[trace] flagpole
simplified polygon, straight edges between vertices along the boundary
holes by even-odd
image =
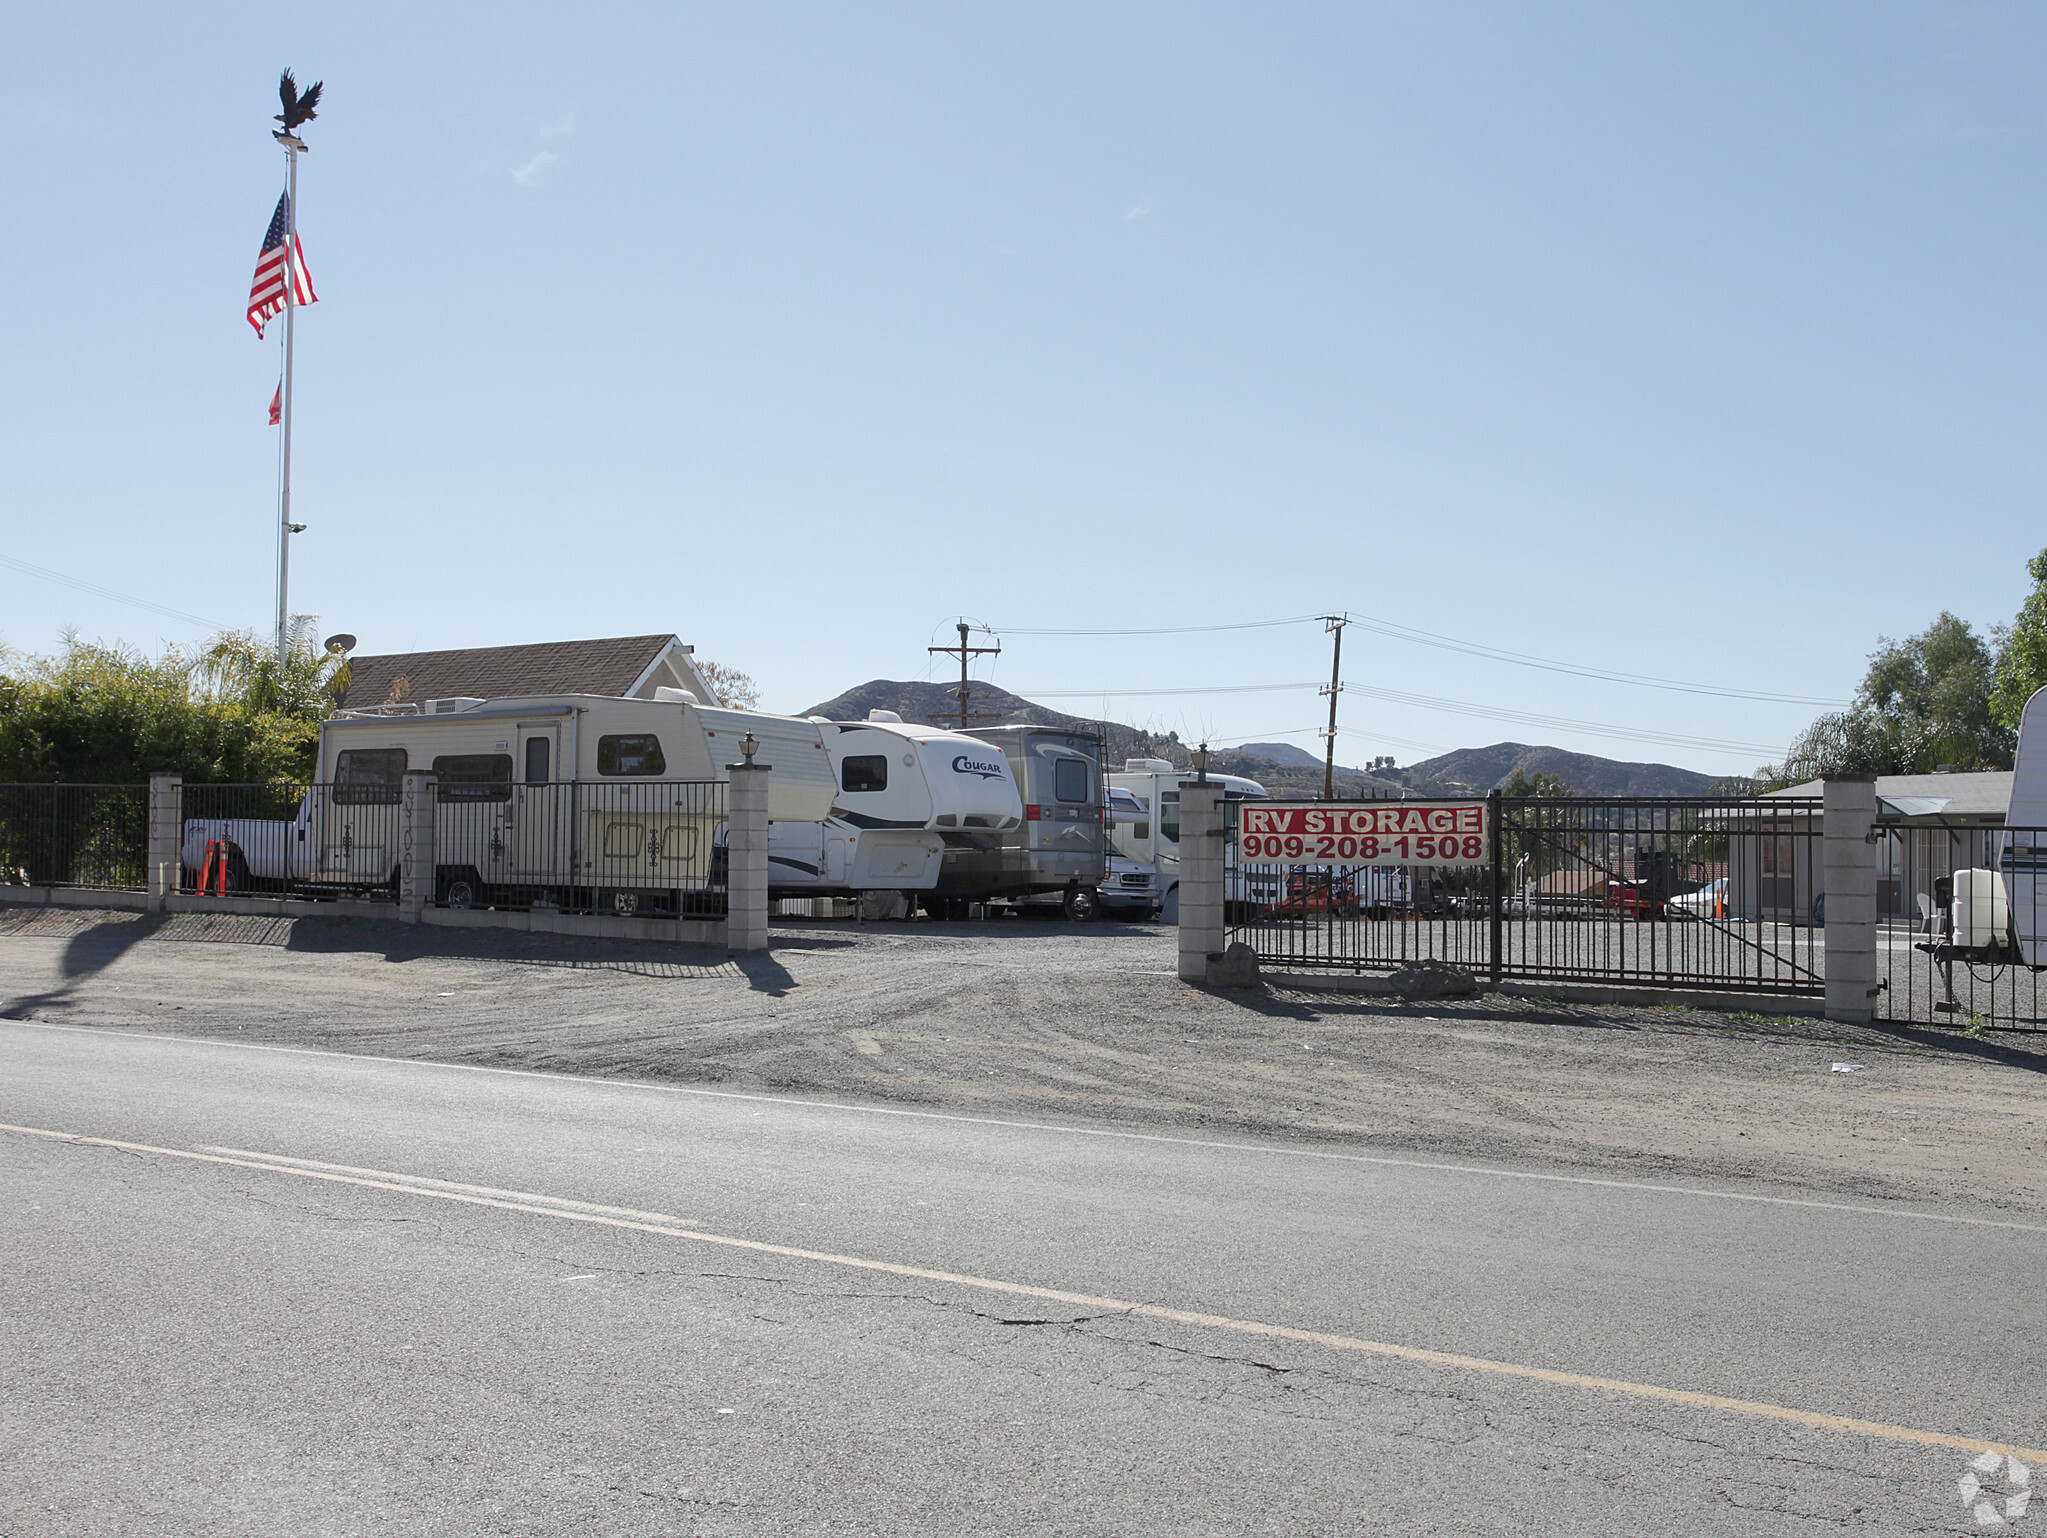
[[[280,668],[287,656],[289,539],[291,531],[291,466],[295,300],[297,245],[295,235],[297,203],[296,190],[297,148],[286,145],[289,170],[286,215],[284,267],[285,330],[281,412],[282,446],[277,544],[277,592],[276,647]]]

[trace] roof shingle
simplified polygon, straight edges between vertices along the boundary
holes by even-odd
[[[674,635],[648,635],[351,658],[348,685],[337,703],[359,709],[390,703],[467,696],[489,699],[545,694],[578,693],[624,697],[669,646],[678,642]]]

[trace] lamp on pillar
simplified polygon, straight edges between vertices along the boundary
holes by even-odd
[[[750,766],[759,749],[759,742],[752,732],[748,731],[742,739],[740,747],[743,757]]]
[[[1196,755],[1197,783],[1208,783],[1209,753],[1208,746],[1205,741],[1199,744]]]

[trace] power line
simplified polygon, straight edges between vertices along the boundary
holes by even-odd
[[[1773,746],[1536,714],[1454,700],[1441,699],[1354,683],[1345,685],[1346,689],[1390,702],[1439,711],[1660,745],[1721,752],[1773,754],[1781,750]],[[1134,697],[1318,690],[1325,686],[1317,682],[1187,688],[1054,691],[1027,689],[1013,691],[1027,698],[1073,697],[1078,698]]]
[[[0,555],[0,563],[29,574],[91,594],[203,626],[213,630],[230,630],[235,628],[226,622],[192,614],[139,598],[12,557]]]
[[[1740,689],[1629,673],[1522,655],[1497,648],[1425,631],[1386,620],[1346,613],[1345,619],[1381,635],[1479,658],[1603,681],[1756,702],[1838,707],[1850,702],[1838,699]],[[1038,629],[999,627],[1006,635],[1101,637],[1189,634],[1279,627],[1324,621],[1325,615],[1304,615],[1271,620],[1199,626],[1137,629]]]
[[[1070,636],[1130,636],[1187,634],[1280,627],[1320,620],[1322,615],[1306,615],[1273,620],[1193,626],[1140,629],[1054,629],[1001,626],[988,627],[1005,635]]]

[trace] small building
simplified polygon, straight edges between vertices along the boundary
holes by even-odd
[[[423,707],[427,700],[573,694],[650,699],[661,686],[685,691],[703,704],[716,707],[724,704],[693,661],[694,648],[673,635],[645,635],[467,649],[352,657],[338,706],[355,710],[410,704]]]
[[[1916,925],[1934,903],[1935,884],[1962,868],[1998,869],[2013,778],[2012,770],[1877,777],[1878,922]],[[1760,837],[1737,837],[1730,841],[1731,912],[1740,917],[1801,924],[1817,922],[1822,910],[1816,901],[1823,888],[1819,819],[1800,813],[1783,819],[1782,833],[1759,828]],[[1813,781],[1757,798],[1760,806],[1774,799],[1820,798],[1825,782]]]

